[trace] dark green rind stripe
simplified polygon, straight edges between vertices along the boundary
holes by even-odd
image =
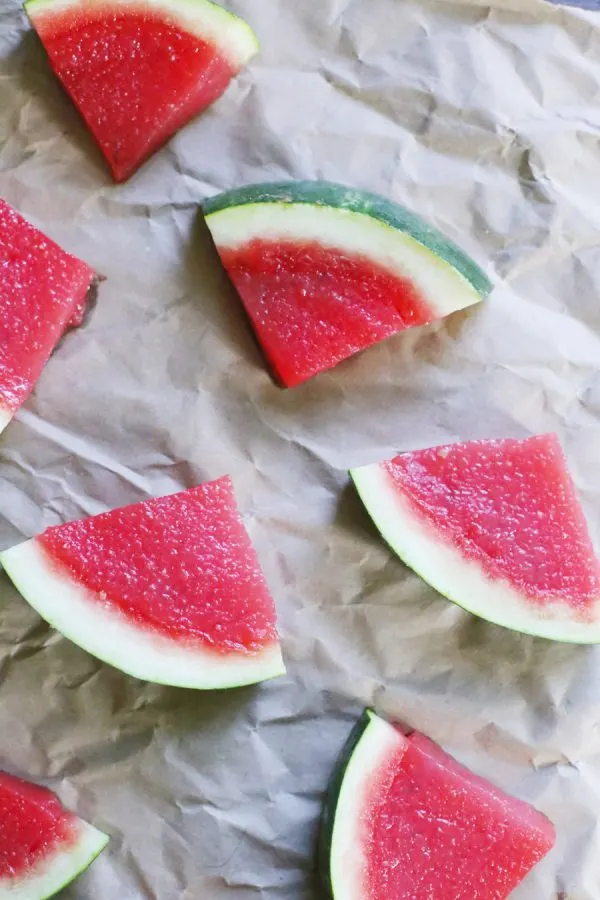
[[[404,207],[376,194],[328,182],[314,181],[300,181],[258,184],[252,185],[226,192],[205,201],[203,207],[206,216],[229,208],[252,204],[265,203],[309,204],[337,208],[369,216],[409,235],[455,268],[485,300],[494,286],[480,267],[459,247],[447,238],[438,230]]]
[[[331,865],[330,856],[338,799],[348,764],[367,727],[370,723],[370,710],[365,710],[363,714],[352,730],[338,758],[327,790],[320,827],[318,847],[318,869],[323,885],[330,897],[334,899],[334,892],[331,880]]]

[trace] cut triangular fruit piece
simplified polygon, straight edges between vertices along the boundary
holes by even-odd
[[[425,324],[478,302],[489,294],[492,283],[470,258],[441,234],[406,209],[376,195],[325,182],[295,182],[257,185],[226,193],[205,202],[203,212],[224,265],[239,294],[274,373],[284,386],[293,387],[369,346],[411,326]]]
[[[555,640],[579,643],[600,643],[600,566],[589,536],[587,525],[557,437],[551,434],[522,439],[475,441],[400,454],[392,460],[350,471],[363,502],[383,537],[402,560],[442,594],[476,615],[508,628]]]
[[[87,295],[95,276],[91,268],[66,252],[23,218],[0,198],[0,432],[4,428],[28,396],[53,350],[68,326],[80,325]]]
[[[81,113],[109,165],[115,181],[124,181],[180,128],[221,96],[231,80],[258,50],[256,36],[245,22],[209,0],[27,0],[25,8],[45,47],[52,67]]]
[[[465,768],[421,734],[414,733],[408,739],[396,728],[368,710],[355,728],[340,757],[326,803],[320,840],[320,870],[334,900],[453,900],[477,898],[484,900],[505,900],[539,861],[551,850],[555,842],[555,829],[549,820],[531,806],[508,795]]]
[[[231,480],[227,477],[176,494],[147,501],[49,529],[37,537],[0,554],[0,562],[25,599],[57,630],[87,651],[127,673],[148,681],[198,689],[235,687],[276,677],[284,672],[276,625],[275,609],[255,552],[236,506]]]
[[[107,845],[109,837],[63,808],[57,797],[49,790],[0,771],[0,897],[9,900],[45,900],[55,895],[88,867]]]

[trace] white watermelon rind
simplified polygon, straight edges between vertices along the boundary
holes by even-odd
[[[368,794],[373,788],[373,776],[394,755],[399,753],[406,741],[402,734],[391,725],[370,710],[366,710],[352,732],[338,760],[329,788],[324,810],[319,842],[319,868],[322,880],[333,900],[364,900],[367,895],[365,884],[367,860],[364,850],[364,816],[368,809]]]
[[[280,646],[277,642],[257,653],[211,651],[196,645],[188,646],[135,626],[111,607],[105,606],[84,587],[54,566],[35,537],[0,554],[0,562],[18,590],[39,615],[64,636],[92,655],[133,677],[146,681],[177,687],[207,690],[239,687],[264,681],[286,674]]]
[[[405,233],[456,269],[484,299],[494,287],[485,272],[457,245],[436,228],[406,207],[378,194],[328,181],[286,181],[254,184],[228,191],[203,201],[203,209],[207,217],[224,210],[257,204],[305,205],[332,208],[361,215],[388,225],[391,229]]]
[[[238,249],[256,239],[271,241],[316,242],[320,245],[349,255],[365,257],[400,278],[411,280],[437,319],[478,303],[490,293],[492,285],[483,272],[463,251],[409,210],[376,195],[325,182],[292,182],[249,186],[210,199],[204,202],[205,218],[218,250]]]
[[[14,414],[11,411],[4,407],[0,406],[0,435],[12,419]]]
[[[87,869],[105,848],[109,841],[109,837],[98,829],[81,819],[77,819],[77,836],[74,844],[70,844],[68,849],[52,853],[25,875],[17,879],[0,878],[0,897],[9,900],[47,900],[55,895],[78,877],[83,871]]]
[[[405,564],[442,595],[467,611],[492,623],[514,631],[559,642],[582,644],[600,644],[600,597],[586,622],[576,619],[571,607],[551,601],[537,603],[524,596],[507,581],[489,579],[477,563],[464,557],[458,550],[442,540],[432,527],[414,510],[410,503],[391,483],[383,466],[377,463],[349,470],[362,501],[378,530],[391,548]]]
[[[85,5],[79,0],[26,0],[25,9],[34,26],[37,16],[48,12],[57,13],[83,6],[89,10],[95,6],[102,9],[115,8],[149,10],[164,14],[170,21],[174,21],[182,30],[208,41],[217,47],[237,73],[259,51],[259,42],[251,26],[242,19],[211,0],[85,0]]]

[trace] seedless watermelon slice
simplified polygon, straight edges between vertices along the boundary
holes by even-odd
[[[237,510],[231,480],[226,477],[174,495],[151,500],[46,530],[43,534],[0,554],[0,562],[23,596],[50,624],[84,649],[129,674],[148,681],[198,689],[233,687],[265,680],[284,673],[276,625],[275,609],[255,553]]]
[[[0,771],[0,897],[9,900],[44,900],[53,896],[78,876],[95,859],[108,843],[108,836],[64,809],[57,797],[51,791]]]
[[[68,326],[80,324],[88,291],[95,277],[91,268],[66,252],[23,218],[0,198],[0,432],[5,427],[30,393],[55,346]]]
[[[492,286],[478,266],[444,236],[409,211],[377,195],[325,182],[295,182],[255,185],[223,194],[204,203],[206,220],[223,263],[235,285],[274,373],[285,386],[292,387],[327,369],[368,346],[412,326],[425,324],[471,305],[486,297]]]
[[[547,818],[526,803],[509,796],[466,769],[418,732],[407,738],[395,727],[367,711],[352,733],[340,757],[330,788],[323,820],[320,845],[320,869],[333,900],[504,900],[555,844],[555,830]]]
[[[555,640],[579,643],[600,643],[600,566],[589,536],[587,525],[557,437],[549,434],[518,440],[476,441],[401,454],[389,461],[350,471],[361,498],[382,535],[402,559],[437,590],[467,610],[505,627]]]
[[[259,49],[252,29],[240,19],[209,0],[27,0],[25,8],[45,47],[52,67],[78,108],[118,182],[129,178],[140,165],[181,127],[221,96],[231,80]]]

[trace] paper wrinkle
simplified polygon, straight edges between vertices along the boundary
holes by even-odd
[[[346,470],[405,450],[461,439],[516,436],[556,429],[562,439],[597,544],[600,548],[600,311],[600,207],[597,202],[600,74],[599,14],[533,0],[330,1],[310,5],[231,0],[230,7],[254,24],[263,53],[212,109],[181,132],[127,184],[113,187],[85,127],[54,78],[16,0],[0,9],[0,195],[106,278],[85,326],[65,337],[24,408],[5,431],[0,446],[0,547],[7,547],[55,523],[183,488],[229,472],[279,610],[288,676],[258,688],[206,696],[143,684],[97,662],[44,625],[1,575],[0,662],[0,765],[48,784],[73,808],[113,836],[112,847],[65,895],[65,900],[244,899],[308,900],[314,896],[314,849],[321,801],[335,758],[365,703],[428,734],[476,771],[541,808],[557,825],[558,847],[513,896],[518,900],[597,900],[600,784],[599,650],[546,643],[477,621],[434,593],[389,553],[349,484]],[[497,287],[493,297],[476,309],[390,339],[291,392],[271,382],[245,315],[221,268],[197,207],[205,197],[245,183],[288,178],[325,178],[384,193],[427,217],[487,267]]]

